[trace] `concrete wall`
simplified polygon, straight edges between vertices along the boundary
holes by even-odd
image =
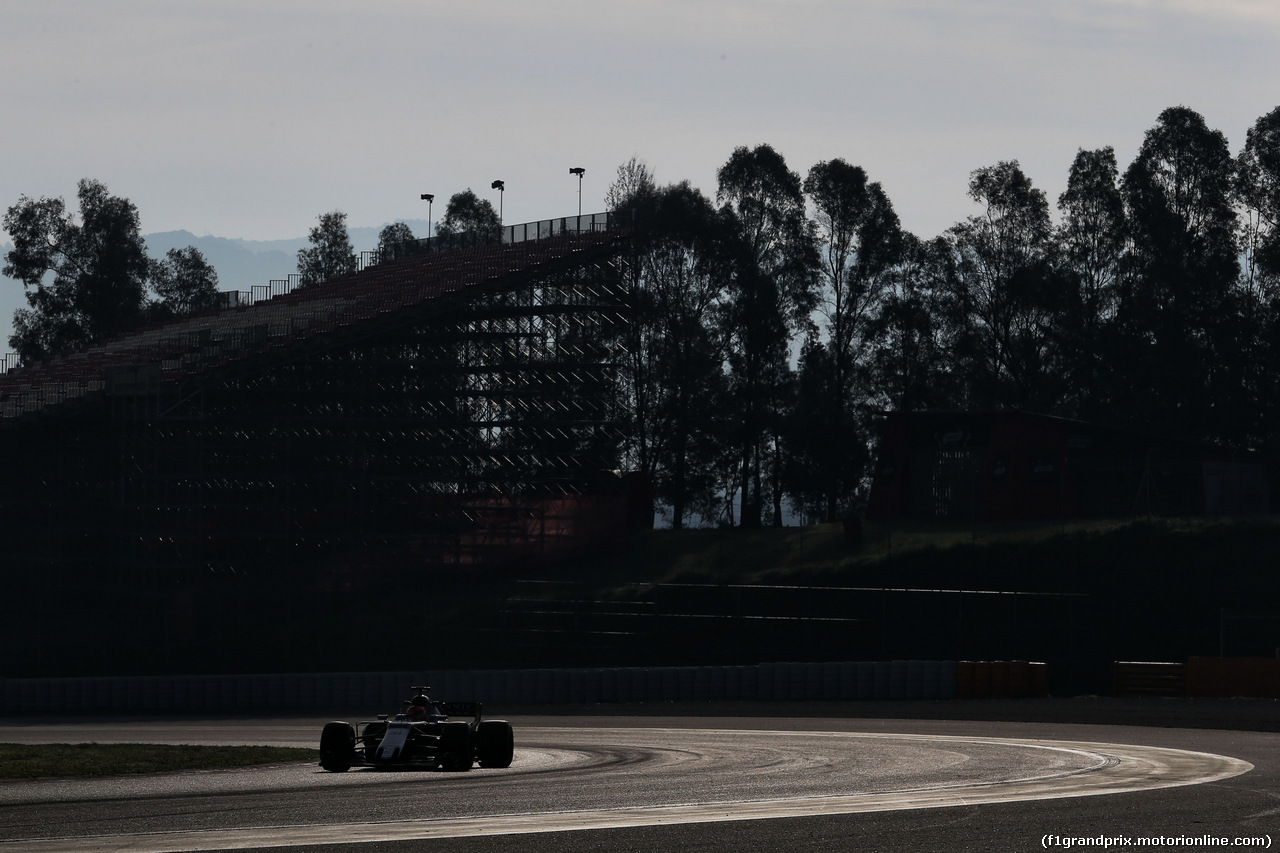
[[[1191,657],[1186,667],[1186,695],[1193,697],[1240,697],[1280,699],[1280,658],[1217,658]]]
[[[175,713],[258,713],[363,708],[370,714],[396,712],[413,685],[430,685],[433,698],[450,701],[481,701],[492,713],[503,713],[503,707],[628,703],[727,701],[929,700],[997,695],[958,689],[957,672],[964,672],[966,682],[976,666],[979,670],[1008,664],[944,661],[895,661],[887,662],[775,663],[746,666],[451,671],[201,676],[110,677],[67,679],[0,679],[0,713],[6,716],[26,714]],[[1007,695],[1015,695],[997,679],[988,679]]]
[[[1191,657],[1187,663],[1157,662],[1116,662],[1113,667],[1113,694],[1117,696],[1156,696],[1202,698],[1245,698],[1280,699],[1280,658],[1223,658]]]

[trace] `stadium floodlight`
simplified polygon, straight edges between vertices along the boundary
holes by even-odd
[[[572,167],[568,169],[570,174],[577,175],[579,183],[578,192],[579,197],[578,216],[581,217],[582,213],[582,179],[586,169],[582,167]]]
[[[500,193],[500,227],[503,222],[503,200],[505,188],[505,184],[503,180],[494,180],[491,185],[491,189],[497,189]]]
[[[431,212],[434,198],[434,194],[422,193],[420,199],[428,201],[429,209],[429,224],[427,237],[429,238],[433,236],[432,221],[432,216]]]

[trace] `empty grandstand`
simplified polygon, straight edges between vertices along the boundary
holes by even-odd
[[[268,298],[230,298],[225,309],[192,315],[78,352],[0,373],[0,453],[4,474],[0,526],[4,554],[3,675],[168,669],[226,666],[213,647],[233,648],[241,639],[325,646],[295,635],[320,625],[431,611],[434,579],[443,573],[528,564],[618,538],[647,517],[643,491],[618,473],[620,333],[627,317],[628,234],[599,215],[506,228],[501,244],[454,247],[423,240],[409,257],[369,265],[357,273]]]

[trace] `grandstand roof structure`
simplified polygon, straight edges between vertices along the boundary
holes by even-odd
[[[35,415],[55,414],[70,403],[84,402],[119,390],[128,393],[198,379],[215,371],[249,369],[256,363],[302,347],[331,345],[353,335],[370,334],[381,328],[415,322],[450,301],[469,298],[479,292],[517,289],[533,276],[616,251],[616,244],[627,237],[622,229],[608,227],[603,214],[506,227],[501,243],[439,251],[440,241],[419,240],[420,254],[370,265],[363,270],[260,301],[188,315],[46,361],[14,367],[0,374],[0,426]],[[573,227],[581,220],[587,224],[581,231]]]

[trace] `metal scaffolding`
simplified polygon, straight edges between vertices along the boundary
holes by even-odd
[[[0,515],[6,594],[3,615],[6,646],[32,659],[0,661],[0,676],[53,666],[65,670],[68,655],[80,654],[88,670],[110,669],[145,647],[189,645],[220,625],[278,619],[376,601],[390,576],[428,578],[436,571],[537,561],[616,537],[635,516],[619,467],[621,332],[627,316],[629,240],[622,229],[597,227],[586,231],[558,229],[539,239],[427,253],[367,267],[360,272],[251,305],[195,315],[44,364],[23,366],[0,376],[0,455],[5,473]],[[111,637],[111,650],[82,646],[92,636]]]

